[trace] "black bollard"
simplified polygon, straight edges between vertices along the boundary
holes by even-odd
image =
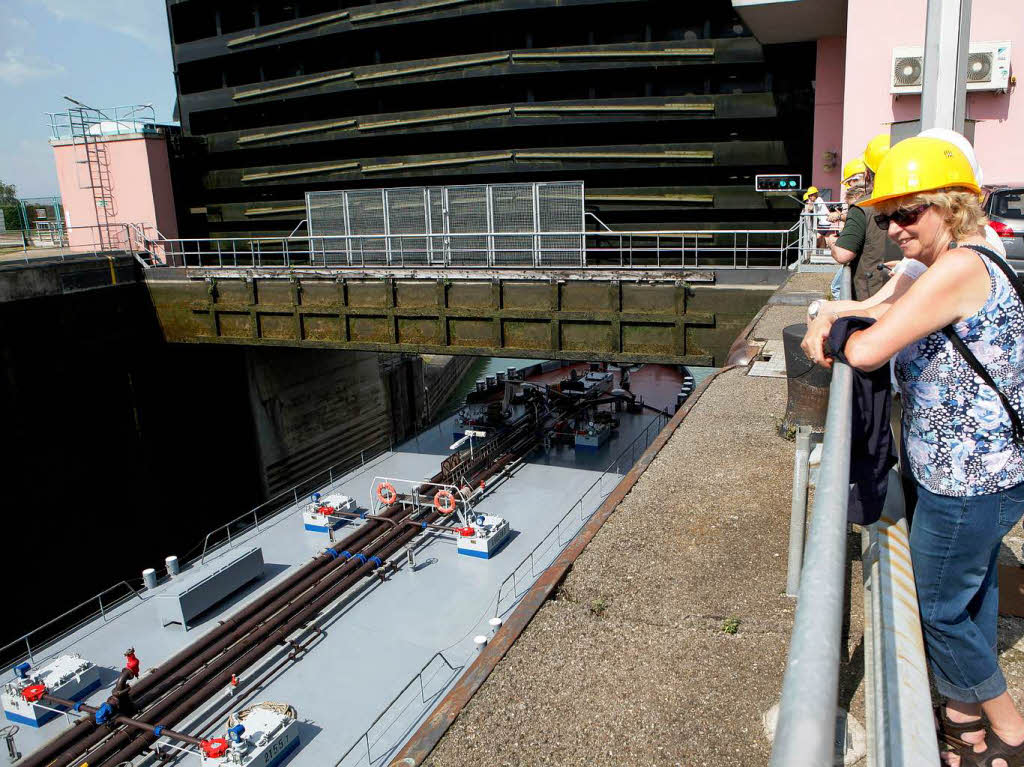
[[[823,430],[827,411],[831,370],[815,365],[804,353],[800,346],[807,328],[805,322],[788,326],[783,329],[783,338],[788,394],[786,413],[779,432],[784,436],[795,434],[797,426],[807,425],[818,431]]]

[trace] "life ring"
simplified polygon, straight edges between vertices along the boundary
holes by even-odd
[[[40,683],[29,685],[22,689],[21,694],[25,701],[30,702],[37,702],[46,694],[47,689],[45,684]]]
[[[393,486],[387,482],[383,482],[378,485],[376,492],[378,498],[384,505],[390,505],[396,502],[398,498],[398,495]]]
[[[438,511],[443,514],[449,514],[455,511],[456,507],[456,500],[453,494],[449,490],[442,489],[437,492],[434,497],[433,504]]]

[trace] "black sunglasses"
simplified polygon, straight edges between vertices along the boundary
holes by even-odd
[[[878,214],[874,216],[874,220],[877,226],[884,230],[888,229],[890,222],[894,222],[901,227],[914,224],[931,205],[926,203],[910,208],[904,208],[898,209],[889,214]]]

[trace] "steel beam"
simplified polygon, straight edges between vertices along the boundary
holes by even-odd
[[[963,132],[966,115],[966,84],[972,0],[928,0],[924,54],[924,70],[921,106],[921,129],[942,128]]]

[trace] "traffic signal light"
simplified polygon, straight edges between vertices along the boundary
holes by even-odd
[[[802,177],[798,174],[760,174],[755,176],[755,189],[760,192],[779,191],[783,191],[794,192],[802,189]]]

